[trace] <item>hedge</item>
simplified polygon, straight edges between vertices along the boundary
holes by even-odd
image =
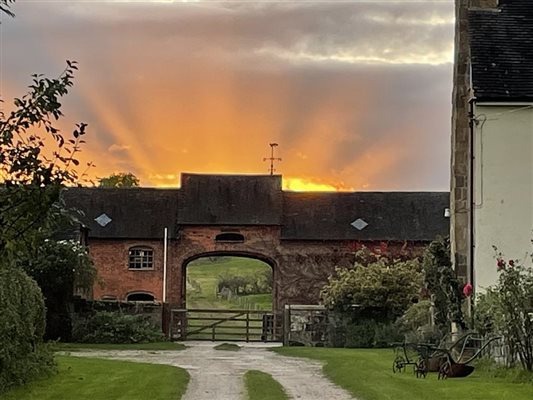
[[[160,327],[155,326],[149,315],[130,315],[119,312],[100,311],[84,319],[76,319],[74,322],[72,336],[74,342],[83,343],[113,343],[117,344],[138,343],[144,343],[164,341],[165,338],[161,331]]]
[[[46,347],[42,340],[45,329],[45,309],[43,297],[40,289],[34,280],[30,278],[27,274],[18,268],[0,264],[0,394],[11,387],[23,384],[42,375],[53,371],[54,363],[52,354]]]

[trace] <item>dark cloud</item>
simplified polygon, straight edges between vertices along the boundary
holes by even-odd
[[[261,158],[270,140],[279,140],[284,157],[282,171],[289,176],[344,182],[350,187],[374,189],[447,189],[448,177],[453,2],[275,3],[135,3],[47,2],[43,4],[16,2],[17,19],[2,23],[2,95],[18,95],[33,72],[60,73],[65,58],[79,60],[81,69],[66,105],[70,123],[81,119],[90,123],[92,139],[89,150],[101,170],[131,167],[145,177],[171,175],[181,170],[262,172]],[[125,144],[131,147],[114,158],[100,156],[113,146],[117,149]]]

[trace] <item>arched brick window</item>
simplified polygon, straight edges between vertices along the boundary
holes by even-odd
[[[128,258],[128,268],[134,270],[153,269],[153,265],[154,253],[152,248],[146,247],[133,247],[129,249]]]
[[[127,301],[155,301],[155,297],[151,294],[147,292],[132,292],[127,295]]]

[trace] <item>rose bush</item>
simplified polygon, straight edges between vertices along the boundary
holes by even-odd
[[[526,370],[533,371],[533,270],[525,265],[519,260],[506,260],[496,249],[496,267],[499,273],[498,281],[496,285],[487,289],[485,293],[480,294],[476,300],[475,318],[476,328],[485,333],[495,333],[502,334],[511,356],[509,360],[510,365],[518,363]]]

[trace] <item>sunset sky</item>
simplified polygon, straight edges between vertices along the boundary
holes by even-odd
[[[87,145],[81,159],[94,161],[93,177],[120,171],[135,172],[143,186],[178,186],[180,172],[217,173],[268,173],[268,142],[279,142],[279,156],[283,158],[276,172],[283,174],[287,189],[396,190],[448,190],[449,184],[450,127],[453,44],[453,1],[216,1],[18,1],[12,6],[17,18],[0,17],[0,94],[7,103],[24,93],[34,72],[56,77],[63,70],[66,58],[80,62],[74,88],[63,101],[65,117],[60,126],[69,131],[75,122],[88,122]]]

